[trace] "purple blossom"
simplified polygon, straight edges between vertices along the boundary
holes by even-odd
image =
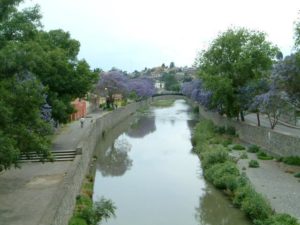
[[[96,89],[99,94],[103,96],[107,96],[111,97],[115,94],[118,94],[127,95],[129,90],[128,85],[128,78],[125,76],[124,76],[122,72],[118,71],[109,71],[111,72],[103,73],[97,86]]]
[[[182,88],[182,93],[193,100],[198,102],[207,108],[209,108],[211,100],[212,94],[212,92],[205,90],[202,84],[202,80],[196,79],[198,80],[193,80],[189,82],[183,83]]]
[[[137,78],[135,79],[130,79],[128,83],[129,90],[130,92],[134,92],[138,97],[143,98],[149,97],[153,95],[155,93],[155,89],[154,84],[152,80],[148,78]]]

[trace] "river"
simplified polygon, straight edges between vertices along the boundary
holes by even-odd
[[[251,225],[243,213],[232,207],[229,200],[219,191],[206,182],[203,177],[200,162],[197,156],[191,152],[192,146],[190,141],[192,128],[196,124],[190,106],[183,100],[176,100],[172,107],[158,108],[152,107],[145,112],[132,116],[109,132],[98,145],[96,151],[97,158],[94,191],[94,201],[103,196],[112,200],[117,207],[116,217],[102,223],[106,225]]]

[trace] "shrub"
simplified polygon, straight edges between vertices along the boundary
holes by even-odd
[[[248,156],[246,152],[243,152],[240,157],[240,159],[248,159]]]
[[[79,217],[72,217],[68,224],[69,225],[88,225],[84,219]]]
[[[206,179],[213,183],[217,188],[222,189],[231,189],[237,186],[237,179],[239,172],[234,163],[229,161],[227,161],[223,163],[218,163],[205,170],[204,173]],[[233,184],[233,182],[236,183],[236,184]]]
[[[264,220],[268,218],[272,213],[272,209],[270,205],[261,195],[254,191],[249,192],[251,193],[247,193],[241,204],[241,210],[245,212],[251,220]]]
[[[245,148],[243,145],[237,144],[233,146],[233,149],[236,150],[244,150]]]
[[[214,149],[209,149],[209,150],[202,153],[201,154],[202,161],[202,165],[204,168],[208,168],[213,165],[217,163],[223,163],[228,160],[228,158],[229,156],[227,151],[222,147],[221,146],[219,147],[216,146]]]
[[[229,126],[228,128],[227,126],[226,133],[226,134],[234,136],[236,135],[236,131],[235,127],[231,126]]]
[[[226,130],[227,129],[223,126],[217,126],[214,128],[214,132],[220,134],[225,134]]]
[[[259,225],[299,225],[299,224],[296,219],[291,216],[287,214],[277,214],[273,215],[267,219],[263,221],[258,221],[254,224]]]
[[[222,145],[225,147],[230,146],[228,145],[232,144],[232,139],[227,139],[223,141]]]
[[[260,149],[257,145],[250,145],[247,150],[248,152],[253,153],[257,153]]]
[[[265,160],[271,160],[274,158],[272,156],[268,155],[264,152],[257,152],[257,154],[256,154],[258,158],[258,159]]]
[[[300,157],[296,156],[291,156],[283,158],[283,162],[290,165],[299,165],[300,167]]]
[[[259,162],[256,160],[250,160],[249,165],[250,168],[258,168],[259,166]]]
[[[298,178],[300,178],[300,171],[298,174],[297,172],[294,176]]]

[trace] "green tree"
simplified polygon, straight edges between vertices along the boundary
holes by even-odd
[[[180,90],[180,86],[179,83],[176,78],[174,73],[164,73],[162,76],[162,82],[163,80],[165,84],[165,88],[166,90],[178,92]]]
[[[49,155],[50,142],[48,137],[51,132],[50,124],[42,118],[41,108],[47,103],[51,105],[53,118],[60,122],[67,122],[70,113],[74,111],[70,103],[73,100],[78,97],[83,97],[91,88],[97,80],[97,71],[91,71],[86,61],[77,59],[80,43],[70,37],[70,34],[61,30],[56,30],[47,32],[43,31],[40,21],[41,17],[38,6],[18,11],[16,7],[20,1],[16,0],[1,0],[0,5],[0,93],[0,111],[2,118],[0,122],[0,170],[10,168],[11,165],[17,165],[18,159],[22,153],[29,156],[29,152],[34,152],[46,159]]]
[[[243,104],[239,99],[241,88],[245,86],[249,81],[268,76],[270,70],[272,66],[273,60],[278,52],[278,49],[266,40],[266,36],[264,33],[256,31],[250,31],[243,28],[238,29],[230,29],[220,35],[212,42],[207,51],[203,51],[197,60],[197,64],[199,68],[199,75],[202,78],[207,89],[213,93],[211,107],[218,109],[221,113],[225,113],[228,117],[238,117],[239,113],[242,113]]]

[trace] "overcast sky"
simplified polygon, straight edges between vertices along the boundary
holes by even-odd
[[[167,65],[173,61],[178,66],[191,66],[198,52],[206,47],[219,33],[231,27],[244,27],[266,32],[268,36],[268,40],[275,44],[283,51],[284,55],[289,54],[293,49],[294,21],[299,20],[300,0],[189,0],[55,0],[26,0],[24,5],[28,6],[36,4],[40,4],[43,17],[42,22],[46,31],[60,28],[71,33],[72,37],[80,41],[81,47],[79,58],[85,58],[93,69],[97,67],[107,70],[114,67],[129,71],[140,70],[146,67],[150,68],[156,66],[160,66],[163,62]]]

